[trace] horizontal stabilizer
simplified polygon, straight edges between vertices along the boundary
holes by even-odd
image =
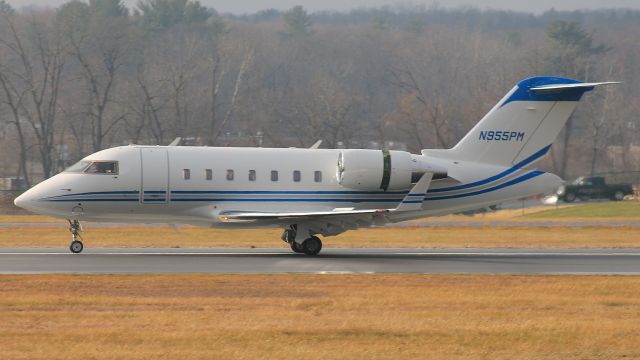
[[[483,163],[510,167],[520,164],[530,165],[542,157],[534,155],[546,152],[573,113],[584,94],[601,85],[617,84],[619,82],[582,82],[573,79],[543,76],[524,79],[508,92],[478,123],[453,148],[442,153],[447,158],[462,161]]]
[[[595,82],[593,83],[582,83],[560,84],[552,84],[535,87],[533,87],[529,90],[542,94],[565,90],[576,89],[582,89],[591,90],[597,86],[615,84],[619,84],[622,82]]]

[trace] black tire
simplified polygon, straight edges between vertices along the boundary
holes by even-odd
[[[625,195],[622,191],[618,190],[619,191],[615,191],[612,198],[615,201],[620,201],[624,200]]]
[[[304,253],[302,246],[303,245],[296,243],[298,242],[292,241],[290,244],[290,246],[293,252],[298,253]]]
[[[321,240],[317,237],[316,236],[312,236],[304,241],[302,245],[303,250],[306,255],[314,256],[318,254],[322,249],[322,244]]]
[[[76,241],[72,241],[69,248],[72,253],[77,254],[82,252],[83,250],[83,244],[81,241],[75,240]]]
[[[568,203],[571,203],[575,201],[576,200],[576,196],[575,194],[570,192],[571,193],[567,193],[564,197],[564,201]]]

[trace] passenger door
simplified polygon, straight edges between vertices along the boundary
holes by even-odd
[[[148,148],[141,148],[142,172],[140,202],[147,204],[158,204],[167,203],[168,199],[168,186],[169,180],[168,157],[167,148],[156,148],[150,147]]]

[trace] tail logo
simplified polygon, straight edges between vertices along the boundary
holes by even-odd
[[[525,132],[506,131],[496,130],[498,131],[491,130],[486,131],[480,131],[479,140],[484,141],[510,141],[521,142],[524,140]]]

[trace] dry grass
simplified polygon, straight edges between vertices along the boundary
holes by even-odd
[[[351,231],[336,237],[326,238],[324,242],[327,247],[347,247],[351,248],[380,247],[464,248],[469,247],[558,248],[617,247],[640,247],[640,228],[616,228],[600,227],[578,228],[495,228],[491,227],[469,228],[425,228],[407,227],[405,228],[380,228]],[[137,227],[89,228],[84,232],[85,244],[90,247],[287,247],[280,239],[280,230],[223,230],[219,229],[183,228],[178,232],[169,227]],[[62,228],[38,228],[0,228],[0,247],[59,247],[66,246],[70,240],[69,232]]]
[[[572,206],[566,206],[555,209],[549,209],[525,215],[527,218],[536,219],[555,219],[559,220],[580,218],[599,218],[640,219],[640,202],[636,201],[622,201],[620,202],[601,202],[589,203]]]
[[[326,238],[324,242],[326,247],[410,247],[439,248],[450,247],[457,248],[472,247],[557,248],[612,247],[640,247],[640,230],[636,228],[589,227],[585,228],[496,228],[492,227],[476,228],[428,228],[404,227],[402,228],[380,228],[351,231],[336,237]],[[177,232],[169,227],[136,227],[86,228],[84,233],[85,243],[88,247],[271,247],[287,247],[280,239],[281,231],[272,229],[262,230],[228,230],[185,227]],[[0,247],[59,247],[66,246],[70,240],[70,233],[63,228],[20,227],[0,229]]]
[[[507,247],[530,248],[640,247],[640,230],[636,227],[613,227],[606,224],[613,221],[636,221],[638,217],[625,217],[621,215],[636,214],[640,203],[630,201],[618,203],[606,202],[577,205],[563,205],[551,210],[547,207],[525,208],[526,216],[522,217],[522,210],[506,210],[469,216],[455,215],[417,220],[417,222],[447,224],[446,227],[426,227],[413,226],[390,228],[362,229],[326,239],[326,247],[422,247],[426,248]],[[234,230],[198,228],[186,226],[176,230],[168,226],[119,225],[105,226],[93,226],[89,224],[85,229],[84,236],[88,247],[287,247],[279,240],[281,233],[280,229]],[[70,234],[62,227],[64,220],[34,215],[0,215],[0,222],[15,223],[12,227],[0,228],[0,247],[63,247],[69,242]],[[577,221],[599,224],[591,227],[540,227],[540,222]],[[456,223],[465,223],[470,221],[484,225],[479,227],[457,227]],[[517,222],[517,226],[499,227],[513,221]],[[571,213],[582,217],[570,217]],[[552,217],[556,212],[562,216]],[[32,227],[29,223],[39,223]]]
[[[95,358],[240,359],[274,358],[281,359],[395,359],[434,358],[495,359],[555,359],[640,358],[640,277],[504,276],[413,275],[365,276],[251,275],[81,276],[0,276],[0,359],[91,359]]]
[[[583,228],[519,228],[497,228],[493,227],[473,228],[454,228],[442,227],[432,228],[405,227],[401,228],[379,228],[351,231],[336,237],[326,238],[324,242],[326,247],[408,247],[441,248],[447,247],[460,248],[468,247],[559,248],[611,247],[640,247],[640,230],[632,228],[589,227]],[[85,244],[89,247],[269,247],[287,246],[280,239],[281,231],[273,229],[259,230],[228,230],[185,227],[177,231],[169,227],[154,227],[132,226],[134,227],[86,228],[84,234]],[[0,247],[57,247],[66,246],[70,240],[70,233],[63,228],[20,227],[0,229]]]
[[[0,223],[44,223],[42,222],[51,223],[55,223],[64,222],[65,220],[55,218],[47,216],[39,215],[8,215],[0,215]]]

